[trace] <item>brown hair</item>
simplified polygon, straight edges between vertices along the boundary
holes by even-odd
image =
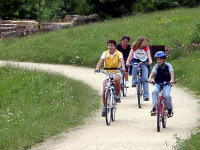
[[[107,45],[110,43],[115,45],[115,48],[117,46],[117,42],[115,40],[111,39],[107,41]]]
[[[128,36],[124,36],[121,38],[121,42],[125,39],[129,40],[128,41],[128,42],[132,39]]]
[[[136,41],[132,44],[132,48],[136,49],[140,48],[141,45],[144,40],[148,41],[147,38],[143,37],[138,37]]]

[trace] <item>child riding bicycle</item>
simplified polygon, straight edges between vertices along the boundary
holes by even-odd
[[[104,63],[104,68],[120,68],[122,65],[122,69],[124,73],[125,71],[125,67],[122,53],[117,50],[116,48],[117,44],[116,41],[111,39],[112,40],[108,40],[107,43],[108,50],[104,52],[103,53],[95,69],[95,73],[96,72],[99,70],[103,63]],[[114,73],[114,77],[113,75],[115,85],[116,93],[115,98],[116,102],[120,103],[121,102],[120,99],[121,95],[120,94],[120,85],[121,73],[119,72],[114,72],[117,70],[107,70],[107,72],[109,72]],[[102,98],[104,106],[105,106],[105,88],[107,84],[107,78],[108,77],[104,76],[103,81],[103,87]],[[105,115],[105,107],[103,107],[102,114],[103,118]]]
[[[162,51],[158,51],[155,55],[156,61],[157,59],[157,64],[154,66],[152,71],[149,77],[148,82],[152,83],[152,77],[154,77],[154,81],[157,83],[161,83],[168,82],[171,84],[175,83],[174,82],[174,71],[171,64],[166,62],[166,54]],[[168,111],[168,117],[172,117],[173,113],[172,108],[173,110],[171,96],[170,97],[171,90],[171,85],[165,85],[163,88],[163,96],[165,99],[166,104]],[[157,84],[155,84],[154,87],[154,89],[152,93],[153,104],[153,108],[151,112],[152,115],[156,113],[156,99],[157,99],[160,88],[161,87]]]
[[[147,39],[143,37],[139,37],[134,43],[133,42],[132,49],[129,54],[126,65],[129,66],[130,66],[131,57],[132,58],[133,58],[131,63],[134,64],[136,61],[136,63],[143,62],[147,62],[149,66],[150,65],[152,64],[152,59],[151,57],[149,48]],[[142,70],[143,86],[144,90],[144,94],[143,96],[145,101],[148,101],[149,99],[149,90],[148,83],[144,81],[146,81],[148,80],[148,76],[149,70],[148,66],[144,64],[141,65]],[[138,65],[133,65],[132,74],[132,87],[136,87],[137,83],[137,71]]]

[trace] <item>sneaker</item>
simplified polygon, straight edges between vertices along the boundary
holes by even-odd
[[[149,101],[149,98],[144,98],[144,101]]]
[[[156,110],[153,106],[153,108],[150,113],[151,113],[151,116],[155,116],[156,114]]]
[[[135,83],[134,85],[133,83],[132,87],[136,87]]]
[[[126,88],[130,87],[129,86],[129,82],[127,80],[125,83]]]
[[[105,107],[103,107],[102,112],[102,117],[105,117],[106,115]]]
[[[172,117],[174,113],[173,113],[172,109],[168,109],[168,118]]]
[[[115,95],[115,100],[117,103],[121,103],[120,99],[121,95],[120,93]]]

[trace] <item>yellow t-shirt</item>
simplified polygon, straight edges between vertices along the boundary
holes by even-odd
[[[104,67],[107,68],[119,68],[121,67],[120,58],[123,58],[122,53],[120,51],[116,50],[112,56],[109,52],[109,50],[106,51],[102,54],[105,56],[100,57],[104,59]],[[115,70],[107,70],[107,72],[115,72]]]

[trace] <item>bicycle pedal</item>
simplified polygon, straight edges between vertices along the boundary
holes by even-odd
[[[151,113],[151,116],[156,116],[156,113]]]

